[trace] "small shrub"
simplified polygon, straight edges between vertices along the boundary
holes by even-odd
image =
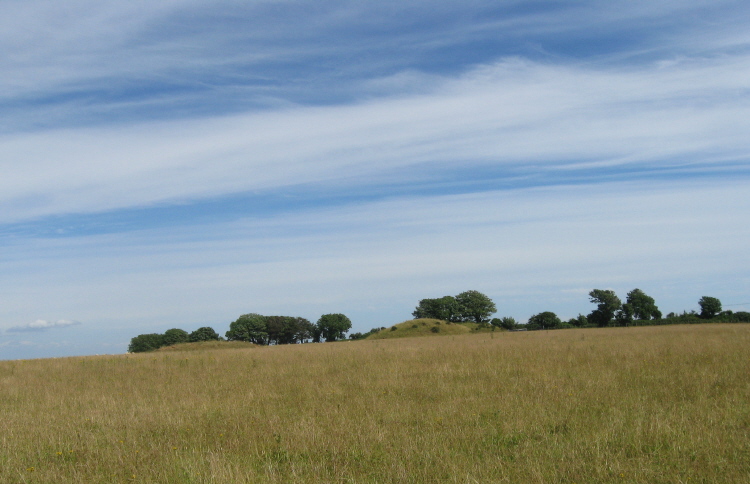
[[[431,328],[431,332],[435,333],[439,333],[440,332],[440,328],[438,326],[434,326]]]
[[[410,327],[413,329],[419,328],[418,327],[418,325],[416,324],[414,324]]]
[[[396,326],[392,326],[390,329],[390,331],[396,331],[397,329],[397,327]]]

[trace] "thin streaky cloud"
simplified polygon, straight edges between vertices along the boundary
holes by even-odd
[[[0,138],[5,157],[0,162],[6,175],[0,183],[1,202],[8,207],[5,222],[48,215],[107,210],[179,200],[197,199],[260,189],[277,189],[305,183],[339,184],[354,178],[366,186],[368,177],[391,173],[400,177],[405,169],[443,170],[460,163],[463,167],[497,166],[530,163],[542,170],[587,162],[627,165],[634,162],[671,166],[700,159],[703,164],[721,166],[721,159],[748,154],[750,95],[742,91],[744,79],[750,78],[750,57],[713,60],[693,60],[647,69],[592,70],[510,59],[474,70],[458,79],[447,79],[429,94],[374,101],[351,106],[289,109],[269,113],[142,125],[126,128],[69,130]]]
[[[52,321],[38,319],[38,320],[28,323],[9,327],[6,331],[10,333],[46,331],[52,329],[66,328],[67,327],[80,324],[80,322],[61,319],[62,320]]]
[[[613,288],[621,295],[637,286],[656,298],[663,313],[692,308],[701,295],[716,295],[727,305],[747,301],[750,153],[750,41],[745,24],[750,4],[738,0],[525,2],[519,1],[372,2],[226,1],[175,0],[108,3],[78,0],[62,3],[5,1],[0,22],[0,227],[1,358],[102,352],[103,345],[123,351],[134,334],[211,325],[221,333],[241,313],[294,314],[313,320],[327,312],[350,315],[358,332],[407,319],[419,299],[477,289],[494,298],[501,312],[522,321],[535,312],[550,310],[565,318],[591,310],[585,293],[593,287]],[[7,331],[43,316],[37,331]]]

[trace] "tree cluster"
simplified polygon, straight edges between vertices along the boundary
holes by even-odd
[[[491,315],[497,311],[495,304],[490,298],[478,291],[470,290],[461,293],[456,296],[446,296],[434,299],[422,299],[412,314],[416,319],[428,318],[437,319],[455,323],[466,322],[474,322],[479,324],[488,323]]]
[[[351,322],[347,316],[338,313],[322,315],[315,325],[305,318],[286,316],[266,316],[255,313],[242,314],[238,319],[230,324],[230,328],[225,335],[227,340],[234,341],[244,341],[260,345],[269,345],[292,344],[323,341],[330,342],[345,339],[347,333],[351,328]],[[179,343],[215,340],[222,339],[211,327],[202,327],[189,334],[185,331],[176,328],[168,330],[163,334],[143,334],[132,338],[128,350],[130,352],[142,352],[155,350],[161,347]]]
[[[127,351],[131,353],[152,351],[165,346],[169,346],[180,343],[216,340],[220,339],[219,335],[210,327],[201,327],[191,333],[178,328],[172,328],[161,334],[156,333],[142,334],[132,338]]]
[[[226,334],[227,340],[245,341],[260,345],[290,344],[326,341],[328,342],[345,339],[345,334],[351,327],[351,321],[345,315],[337,313],[322,315],[315,325],[305,318],[286,316],[265,316],[255,313],[241,315],[236,321],[230,323],[230,328]]]
[[[750,322],[750,312],[741,312],[723,311],[720,300],[713,297],[704,296],[698,302],[701,309],[699,313],[693,311],[680,314],[670,313],[663,317],[653,298],[644,293],[641,289],[636,288],[628,293],[624,304],[613,290],[594,289],[589,294],[590,301],[597,306],[588,316],[580,315],[565,322],[561,321],[553,312],[544,312],[531,316],[524,328],[529,330],[542,329],[558,329],[574,327],[597,327],[642,325],[652,325],[705,322],[709,320],[721,322]]]

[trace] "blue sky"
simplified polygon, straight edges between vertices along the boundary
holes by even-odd
[[[0,26],[0,313],[0,359],[124,352],[131,336],[178,327],[189,330],[209,324],[222,334],[238,315],[249,312],[303,316],[314,321],[323,313],[344,312],[358,332],[407,320],[419,299],[477,289],[494,298],[500,315],[523,320],[540,311],[553,311],[566,319],[592,310],[586,293],[594,288],[615,289],[621,297],[637,286],[654,297],[663,312],[695,309],[701,295],[718,296],[729,310],[750,310],[750,38],[747,27],[750,5],[739,1],[466,1],[458,2],[216,1],[114,2],[72,1],[55,4],[33,1],[5,1]]]

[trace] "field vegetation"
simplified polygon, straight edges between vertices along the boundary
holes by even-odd
[[[433,319],[426,318],[406,321],[381,330],[368,336],[367,339],[388,339],[421,336],[439,336],[467,334],[477,329],[478,325],[474,323],[454,323]]]
[[[187,483],[290,482],[621,483],[747,483],[750,475],[750,325],[739,323],[517,332],[473,332],[449,336],[294,345],[225,347],[226,342],[196,343],[190,351],[172,350],[124,355],[0,362],[0,483],[101,483],[124,482]]]

